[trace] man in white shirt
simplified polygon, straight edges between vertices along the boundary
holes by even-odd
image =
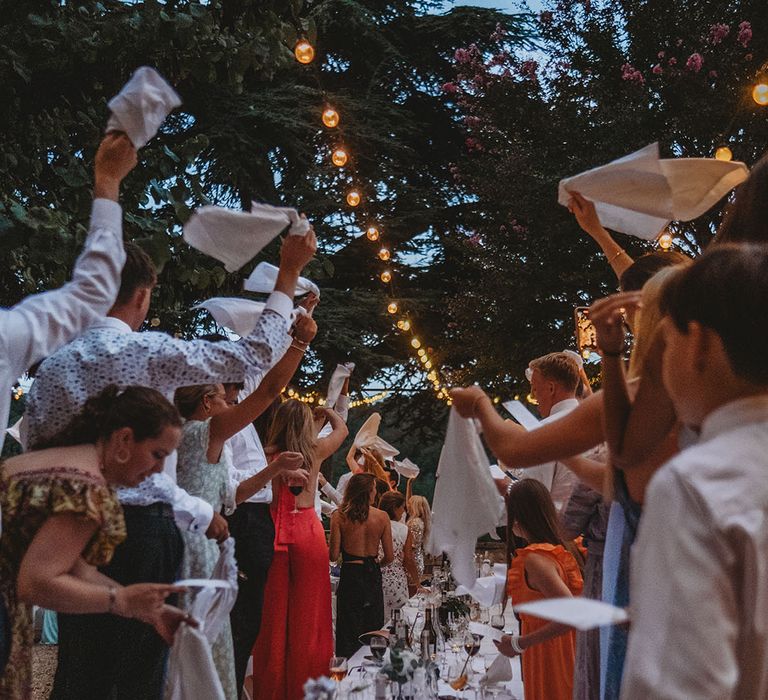
[[[251,334],[237,342],[182,341],[158,332],[136,332],[145,321],[157,275],[150,259],[136,246],[127,243],[128,258],[123,271],[121,289],[108,317],[43,362],[30,393],[25,414],[26,440],[30,447],[44,443],[65,427],[87,399],[111,384],[151,386],[171,400],[177,387],[199,384],[243,381],[247,372],[265,372],[279,359],[277,349],[284,350],[293,306],[292,300],[299,274],[316,250],[315,234],[311,231],[305,236],[287,236],[283,243],[277,284]],[[60,615],[59,663],[53,693],[56,698],[107,697],[115,687],[121,697],[159,697],[162,691],[163,671],[167,647],[150,626],[111,616],[84,616]],[[191,497],[175,484],[175,453],[166,460],[165,472],[151,477],[135,488],[117,490],[125,512],[128,537],[117,549],[105,572],[120,583],[169,582],[176,578],[184,548],[176,525],[222,540],[229,534],[225,519],[201,499]]]
[[[531,393],[538,403],[538,410],[543,419],[540,424],[546,424],[561,418],[579,405],[575,395],[580,379],[580,367],[569,352],[554,352],[532,360],[525,374],[531,385]],[[565,465],[559,462],[551,462],[526,469],[524,477],[537,479],[548,488],[558,513],[564,508],[578,479]]]
[[[631,598],[632,618],[621,696],[625,700],[763,700],[768,697],[768,368],[764,355],[768,342],[768,251],[765,246],[738,246],[716,245],[670,281],[664,293],[663,306],[668,314],[662,325],[664,337],[663,380],[680,422],[700,430],[700,440],[660,468],[649,484],[631,562]],[[606,341],[608,354],[621,348],[618,333]]]
[[[125,261],[122,232],[122,211],[118,203],[120,183],[136,164],[136,151],[125,134],[114,131],[104,137],[95,158],[93,201],[89,232],[82,252],[75,265],[71,281],[59,289],[29,296],[12,308],[0,310],[0,390],[5,393],[0,403],[0,449],[3,444],[9,415],[10,389],[25,371],[88,328],[93,321],[105,315],[114,302],[120,283],[120,273]]]

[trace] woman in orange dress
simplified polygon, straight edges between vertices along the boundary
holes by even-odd
[[[525,541],[528,545],[516,549],[511,557],[508,572],[507,592],[514,605],[541,599],[580,595],[583,587],[582,573],[577,559],[580,555],[573,544],[564,542],[560,535],[557,515],[550,495],[545,486],[535,479],[522,479],[510,487],[507,497],[508,523],[508,535],[511,544],[516,537]],[[521,636],[506,636],[496,644],[500,652],[508,656],[522,655],[521,661],[526,700],[572,700],[576,641],[574,630],[570,627],[521,614]]]
[[[271,511],[275,526],[275,549],[266,584],[262,624],[252,652],[253,675],[246,679],[245,686],[253,700],[296,700],[303,697],[302,687],[308,679],[328,675],[333,649],[329,552],[322,523],[313,508],[320,464],[338,449],[348,434],[344,421],[331,409],[316,408],[315,417],[322,421],[317,425],[308,406],[296,400],[289,400],[278,406],[267,434],[266,452],[270,462],[286,451],[300,453],[304,458],[304,467],[310,472],[307,486],[287,483],[279,477],[274,479]],[[316,438],[326,419],[331,423],[332,432],[325,438]]]

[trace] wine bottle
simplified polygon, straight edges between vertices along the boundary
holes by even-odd
[[[422,658],[426,660],[430,660],[435,658],[437,654],[437,644],[438,638],[433,619],[433,609],[430,607],[425,610],[425,618],[424,627],[420,637]]]

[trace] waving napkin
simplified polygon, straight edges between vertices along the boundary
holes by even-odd
[[[243,288],[248,291],[264,293],[271,293],[274,289],[278,274],[279,268],[267,262],[260,262],[256,267],[248,278],[244,282]],[[320,291],[316,284],[304,277],[299,277],[295,291],[295,296],[299,296],[311,292],[320,297]]]
[[[476,580],[474,553],[478,537],[494,531],[504,510],[504,502],[497,490],[491,475],[488,457],[472,420],[463,418],[452,408],[449,417],[446,437],[439,460],[433,504],[433,516],[428,548],[432,554],[446,553],[450,557],[454,577],[458,583],[471,590]]]
[[[234,297],[215,297],[195,305],[194,309],[205,308],[219,325],[229,329],[241,337],[247,337],[253,330],[266,305],[265,303],[252,300]]]
[[[230,272],[236,271],[256,255],[283,230],[289,226],[289,235],[305,235],[309,229],[309,223],[305,218],[301,218],[295,210],[254,203],[250,212],[243,212],[215,206],[204,206],[196,209],[184,226],[183,233],[184,240],[194,248],[224,263],[226,269]]]
[[[583,631],[589,630],[601,626],[619,624],[629,621],[629,615],[626,609],[617,607],[601,601],[578,597],[563,597],[546,599],[514,606],[515,612],[565,624]]]
[[[405,458],[403,461],[394,460],[395,469],[399,474],[405,478],[411,479],[415,478],[419,475],[420,471],[419,467],[409,459]]]
[[[378,431],[382,416],[378,413],[373,413],[360,428],[354,440],[354,445],[359,448],[377,449],[385,459],[391,459],[400,454],[398,450],[378,436]]]
[[[331,377],[326,397],[326,406],[332,408],[335,406],[346,379],[350,377],[355,367],[355,363],[338,364]]]
[[[136,70],[130,79],[116,96],[109,101],[108,106],[112,113],[108,121],[106,132],[121,131],[126,133],[136,149],[143,147],[148,141],[152,139],[167,116],[172,110],[181,105],[181,99],[175,91],[155,69],[144,66]]]
[[[671,220],[689,221],[703,214],[733,188],[747,178],[748,170],[744,163],[722,161],[706,158],[659,159],[658,142],[609,163],[560,181],[558,191],[558,203],[567,205],[571,192],[578,192],[593,202],[600,221],[605,227],[647,240],[654,240]]]

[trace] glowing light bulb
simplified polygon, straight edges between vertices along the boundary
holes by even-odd
[[[402,323],[402,331],[406,331],[410,330],[411,326],[410,321],[406,319]]]
[[[366,235],[369,240],[374,241],[378,240],[380,235],[378,230],[375,226],[371,226],[366,230]]]
[[[427,356],[425,354],[420,356],[420,360],[422,363],[426,363],[428,360]]]
[[[493,402],[494,404],[498,404],[500,401],[500,396],[499,398],[498,396],[493,398]]]
[[[582,357],[585,359],[589,359],[591,352],[589,349],[585,348],[582,352]]]
[[[421,343],[418,338],[413,338],[411,341],[411,346],[416,349],[420,348],[421,347]]]
[[[427,361],[425,364],[425,368],[428,370],[430,370],[431,369],[433,365],[432,365],[431,361]]]
[[[427,379],[432,382],[436,381],[437,377],[436,372],[432,371],[427,375]]]
[[[329,128],[333,128],[339,125],[340,118],[338,113],[334,108],[328,107],[323,111],[322,116],[322,120],[324,125]]]
[[[664,232],[659,236],[658,241],[659,247],[663,250],[668,250],[672,245],[673,239],[672,235],[668,232]]]
[[[333,164],[339,167],[343,166],[347,163],[348,157],[347,153],[343,148],[339,147],[333,151],[332,156],[332,160]]]
[[[763,106],[768,105],[768,83],[760,82],[755,85],[752,91],[752,98],[756,104]]]
[[[157,327],[159,326],[161,322],[159,318],[155,317],[151,319],[150,323],[151,327]]]
[[[347,204],[350,206],[355,207],[359,205],[361,200],[361,196],[358,190],[352,190],[347,193],[346,198]]]
[[[294,54],[298,62],[305,64],[311,63],[314,58],[315,54],[314,48],[312,46],[306,39],[301,39],[296,45],[294,49]]]
[[[388,313],[393,314],[397,313],[398,309],[398,306],[396,302],[390,302],[387,308]]]
[[[716,149],[715,156],[716,159],[722,161],[732,161],[733,155],[731,149],[726,146],[721,146]]]
[[[383,261],[387,261],[390,259],[391,255],[390,251],[386,248],[381,248],[379,252],[378,253],[378,257]]]
[[[417,355],[418,353],[419,357],[423,357],[426,353],[426,349],[425,351],[424,348],[419,348],[417,352]]]
[[[538,405],[538,402],[533,395],[529,393],[526,397],[526,401],[529,403],[533,405]]]
[[[392,278],[392,274],[389,270],[385,270],[380,274],[380,278],[382,282],[386,283],[390,282]]]

